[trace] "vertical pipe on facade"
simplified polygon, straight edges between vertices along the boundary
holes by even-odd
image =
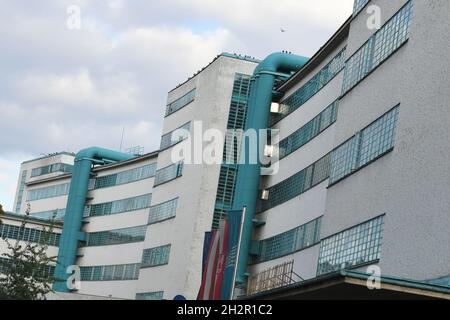
[[[246,140],[242,141],[241,160],[239,167],[235,192],[235,198],[233,202],[233,210],[241,210],[245,206],[246,210],[240,247],[240,253],[238,259],[236,283],[241,284],[245,283],[247,276],[247,268],[252,236],[254,220],[259,191],[261,167],[259,160],[260,150],[264,147],[265,141],[260,141],[258,133],[257,149],[250,147],[250,141]],[[273,98],[273,90],[277,73],[283,72],[288,74],[296,71],[306,64],[308,58],[285,53],[273,53],[260,63],[254,72],[251,89],[245,130],[259,130],[268,128],[271,102]],[[257,151],[258,160],[256,164],[248,162]],[[253,148],[255,152],[250,152]]]
[[[67,267],[75,265],[78,247],[78,242],[83,239],[83,235],[81,231],[82,221],[87,194],[91,170],[93,163],[97,161],[110,162],[114,162],[127,160],[136,157],[132,155],[96,147],[93,147],[79,151],[75,158],[75,162],[70,187],[62,232],[60,240],[58,256],[55,272],[55,281],[53,289],[60,292],[70,292],[66,282],[68,278]]]

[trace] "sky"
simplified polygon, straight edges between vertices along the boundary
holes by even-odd
[[[93,145],[119,150],[124,127],[123,148],[142,146],[147,153],[159,147],[163,118],[168,92],[210,62],[221,52],[237,53],[262,59],[272,52],[285,50],[304,56],[312,56],[334,33],[351,14],[353,0],[134,0],[42,0],[38,1],[20,0],[0,0],[0,202],[8,211],[12,209],[21,162],[50,153],[62,151],[76,151]],[[80,28],[68,28],[74,15],[67,10],[73,4],[80,9]]]

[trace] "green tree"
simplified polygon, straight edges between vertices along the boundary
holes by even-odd
[[[30,207],[28,203],[27,209],[19,229],[19,233],[16,241],[12,243],[6,238],[2,239],[7,243],[7,250],[5,254],[0,255],[0,299],[21,300],[44,300],[47,293],[52,292],[52,283],[54,282],[52,265],[56,263],[56,257],[48,257],[47,252],[50,240],[53,235],[54,217],[48,227],[42,227],[41,231],[42,236],[38,240],[38,242],[31,242],[25,237],[30,230],[26,227],[29,221],[30,215]]]

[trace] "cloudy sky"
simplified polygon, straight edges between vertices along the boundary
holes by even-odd
[[[11,211],[20,162],[48,153],[63,151],[75,151],[88,146],[96,145],[115,149],[119,148],[123,126],[125,129],[124,147],[142,145],[148,153],[159,145],[163,112],[165,108],[167,92],[207,64],[220,52],[239,53],[261,58],[274,51],[286,50],[305,56],[312,56],[351,14],[353,0],[127,0],[42,0],[38,1],[20,0],[0,0],[0,203]],[[81,30],[72,30],[67,27],[68,9],[72,4],[81,8]],[[280,27],[288,31],[283,34]]]

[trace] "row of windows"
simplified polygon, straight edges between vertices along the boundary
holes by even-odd
[[[23,196],[25,185],[26,180],[27,170],[22,171],[22,172],[18,194],[16,206],[15,211],[16,213],[20,213]]]
[[[190,129],[191,123],[190,121],[179,128],[176,129],[162,136],[160,145],[160,149],[161,151],[166,149],[188,138],[188,133]]]
[[[193,89],[193,90],[189,92],[185,95],[166,106],[166,116],[167,116],[177,111],[194,101],[196,92],[196,89]]]
[[[0,238],[18,240],[35,243],[41,243],[48,239],[48,246],[59,246],[60,234],[54,233],[49,234],[49,233],[42,230],[35,229],[29,228],[23,228],[20,226],[6,224],[2,223],[0,226]]]
[[[337,112],[339,103],[338,99],[312,120],[279,143],[279,155],[280,159],[282,159],[298,149],[310,141],[326,129],[337,120]]]
[[[380,259],[383,226],[384,222],[384,215],[344,231],[322,240],[320,245],[320,249],[317,274],[320,275],[338,270],[372,262]]]
[[[354,3],[353,11],[353,15],[356,16],[365,6],[370,0],[355,0]]]
[[[162,300],[163,298],[164,293],[163,291],[160,291],[156,292],[136,293],[136,300]]]
[[[168,264],[169,260],[171,245],[166,245],[158,247],[154,248],[146,249],[143,252],[142,263],[142,267],[153,267]]]
[[[410,1],[397,13],[377,32],[346,62],[342,92],[344,94],[350,90],[366,76],[383,62],[397,49],[409,39],[409,32],[412,13],[412,1]]]
[[[310,80],[294,93],[281,103],[279,113],[271,115],[270,126],[272,126],[277,122],[284,118],[299,108],[319,91],[327,84],[344,68],[345,62],[346,48],[344,48],[322,69]]]
[[[67,195],[69,193],[70,183],[64,183],[66,184],[62,184],[41,188],[28,191],[28,196],[27,200],[30,201],[35,201],[37,200],[49,198],[63,196]]]
[[[237,175],[238,168],[234,165],[222,165],[221,167],[218,186],[217,190],[215,206],[216,209],[221,209],[224,211],[231,210],[233,202],[234,193]],[[219,225],[219,221],[224,218],[223,214],[219,215],[214,215],[213,220],[212,228],[217,229]]]
[[[89,212],[88,216],[100,216],[116,214],[126,212],[138,210],[150,207],[151,199],[151,194],[144,195],[115,201],[106,203],[95,204],[87,207],[88,212]]]
[[[144,166],[132,169],[115,174],[100,177],[96,178],[93,189],[99,189],[129,183],[149,178],[154,176],[156,171],[157,163],[153,163]]]
[[[332,153],[331,160],[330,185],[344,178],[368,163],[373,160],[390,151],[394,146],[395,134],[397,121],[399,110],[399,105],[388,112],[364,129],[335,149]]]
[[[45,211],[41,212],[31,213],[31,217],[40,219],[47,220],[63,221],[64,219],[66,209],[57,209],[53,210]]]
[[[113,265],[103,266],[84,266],[80,267],[81,281],[109,281],[132,280],[137,280],[139,276],[140,264],[138,263],[136,264]]]
[[[87,239],[86,246],[96,246],[113,245],[124,244],[128,243],[141,242],[145,240],[146,226],[139,226],[137,227],[126,228],[107,231],[97,232],[87,234]]]
[[[183,168],[183,162],[179,162],[166,167],[156,171],[154,186],[157,186],[175,179],[181,176],[182,176]]]
[[[178,203],[178,198],[176,198],[169,201],[150,207],[148,223],[152,224],[166,220],[175,217]]]
[[[10,259],[8,258],[0,257],[0,274],[5,274],[10,273],[10,270],[15,268],[12,264]],[[47,265],[47,266],[39,268],[38,275],[41,277],[48,278],[52,278],[54,274],[55,270],[55,266],[51,265]]]
[[[310,166],[297,173],[285,180],[271,187],[267,191],[269,192],[268,199],[261,202],[261,211],[265,211],[277,206],[307,191],[313,187],[327,179],[329,177],[330,167],[330,153]]]
[[[57,172],[72,173],[73,171],[73,165],[68,164],[64,163],[57,163],[33,169],[32,169],[31,173],[31,177],[35,177],[43,175]]]
[[[290,254],[316,244],[320,242],[320,230],[322,217],[319,218],[286,232],[267,239],[261,240],[259,243],[259,255],[252,259],[252,263],[259,263],[279,258],[286,255]]]

